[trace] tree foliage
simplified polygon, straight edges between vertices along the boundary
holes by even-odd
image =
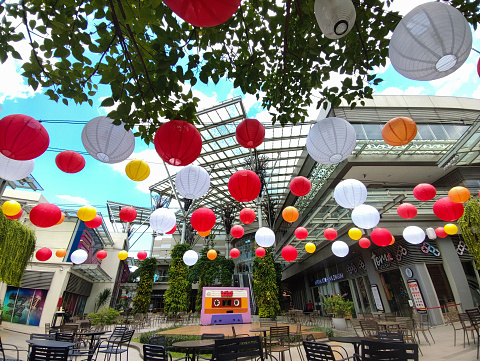
[[[279,293],[276,276],[276,272],[273,260],[271,248],[266,248],[266,254],[263,258],[255,257],[253,263],[253,287],[256,303],[258,307],[260,318],[275,318],[280,312]]]
[[[173,313],[187,311],[189,307],[189,303],[191,287],[191,284],[189,280],[189,268],[183,261],[183,254],[191,247],[187,244],[176,244],[171,252],[171,261],[168,272],[169,278],[168,282],[169,288],[165,291],[164,298],[165,303],[164,308],[165,312],[175,312]]]
[[[104,305],[105,305],[112,295],[112,290],[108,288],[106,288],[97,295],[95,302],[94,308],[94,312],[98,312],[99,309]]]
[[[118,123],[121,119],[129,129],[139,124],[137,135],[150,142],[155,131],[164,119],[183,119],[193,122],[198,99],[193,97],[191,89],[198,81],[218,83],[221,78],[228,79],[245,94],[254,94],[271,113],[273,122],[285,123],[304,121],[309,105],[317,103],[317,107],[326,99],[336,107],[343,98],[354,106],[359,99],[372,96],[372,86],[382,81],[373,72],[374,67],[385,65],[388,55],[389,35],[401,18],[398,14],[388,11],[391,0],[353,0],[357,14],[355,26],[349,34],[341,39],[333,41],[323,36],[316,21],[313,10],[314,0],[294,1],[249,0],[243,1],[238,11],[225,23],[213,28],[198,28],[182,21],[160,0],[134,2],[125,0],[20,0],[20,4],[4,3],[0,6],[3,22],[0,28],[0,62],[12,57],[23,61],[23,74],[34,89],[41,85],[52,100],[56,101],[92,104],[100,83],[110,87],[111,95],[103,100],[102,106],[119,105],[108,115]],[[461,10],[468,21],[476,28],[480,15],[478,11],[480,0],[450,0],[451,4]],[[21,59],[20,53],[15,50],[15,43],[23,39],[29,42],[32,50],[29,59]]]
[[[151,299],[151,292],[152,294],[154,276],[157,268],[157,261],[155,257],[151,257],[143,260],[140,264],[139,268],[140,282],[139,280],[136,296],[133,303],[133,313],[144,313],[148,312]]]
[[[457,221],[461,232],[461,236],[465,242],[467,246],[469,251],[474,258],[477,268],[480,269],[480,210],[479,199],[473,197],[464,204],[464,212],[461,218]]]

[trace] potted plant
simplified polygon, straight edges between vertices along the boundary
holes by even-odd
[[[324,298],[323,303],[325,310],[329,313],[333,315],[332,320],[333,327],[338,330],[346,330],[346,321],[345,316],[351,314],[354,304],[353,302],[345,298],[345,295],[336,294],[332,294],[331,296]]]

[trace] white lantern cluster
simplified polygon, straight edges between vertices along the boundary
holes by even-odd
[[[420,227],[416,226],[409,226],[404,229],[403,233],[403,237],[408,243],[415,244],[419,244],[425,241],[425,232]]]
[[[75,264],[80,264],[84,263],[87,259],[88,258],[88,254],[85,250],[81,249],[77,249],[72,253],[70,257],[71,261]]]
[[[345,242],[341,241],[336,241],[334,242],[333,242],[331,247],[332,253],[338,257],[344,257],[348,255],[349,251],[349,247]]]
[[[380,220],[380,215],[378,211],[375,207],[369,205],[363,204],[353,209],[351,217],[354,224],[358,227],[364,229],[370,229],[376,227]]]
[[[307,137],[306,147],[309,154],[316,162],[324,164],[336,164],[347,158],[351,154],[355,147],[356,143],[356,132],[352,125],[342,118],[330,117],[318,121],[311,129]]]
[[[171,230],[175,226],[176,222],[176,218],[174,210],[166,208],[157,208],[150,216],[150,227],[155,231],[159,233],[165,233]]]
[[[330,39],[338,39],[348,34],[355,23],[356,15],[355,8],[351,0],[316,0],[314,6],[314,11],[316,19],[323,34]]]
[[[0,178],[9,181],[15,181],[20,180],[30,175],[34,168],[34,159],[30,160],[22,161],[11,159],[6,157],[0,152]]]
[[[177,174],[175,179],[175,183],[177,191],[185,198],[191,199],[195,199],[199,198],[203,196],[208,192],[210,185],[210,177],[207,171],[203,168],[199,166],[194,165],[190,165],[181,169]]]
[[[341,207],[349,209],[353,209],[358,206],[362,205],[367,199],[367,189],[363,183],[355,179],[347,179],[342,181],[335,187],[334,192],[334,196],[335,200]]]
[[[265,227],[260,227],[255,234],[255,239],[257,244],[261,247],[270,247],[274,244],[275,240],[275,235],[273,231],[269,228]]]
[[[400,74],[410,79],[427,81],[442,78],[456,71],[466,60],[471,52],[472,44],[472,36],[469,24],[459,10],[450,5],[440,2],[429,2],[418,6],[409,12],[399,23],[394,31],[390,42],[389,55],[392,65]]]
[[[430,227],[426,229],[426,234],[430,240],[435,240],[437,237],[436,233],[434,228]]]
[[[81,137],[83,145],[88,153],[94,158],[102,162],[111,164],[120,162],[127,159],[133,152],[135,145],[135,138],[133,132],[124,128],[124,123],[117,125],[112,124],[113,120],[105,116],[101,116],[92,119],[84,126]]]
[[[188,266],[192,266],[195,265],[199,258],[198,253],[193,250],[188,250],[184,253],[183,258],[184,263]]]

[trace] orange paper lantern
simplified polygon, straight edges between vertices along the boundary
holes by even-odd
[[[392,146],[401,146],[407,144],[412,141],[415,137],[417,133],[417,126],[415,122],[411,119],[406,117],[398,117],[392,119],[388,121],[382,129],[382,137],[384,141],[388,144]]]
[[[207,237],[211,232],[211,230],[207,230],[209,231],[202,232],[198,232],[199,235],[203,237]]]
[[[212,249],[207,252],[207,258],[210,260],[214,260],[217,256],[217,252],[213,249]]]
[[[65,256],[67,251],[64,249],[58,249],[55,254],[56,254],[57,257],[61,258]]]
[[[470,198],[470,193],[468,189],[464,187],[458,186],[451,188],[449,192],[448,191],[448,196],[453,202],[458,203],[463,203],[469,200]]]
[[[299,213],[297,209],[296,208],[292,206],[288,206],[282,211],[282,215],[285,221],[292,223],[296,221],[299,217]]]

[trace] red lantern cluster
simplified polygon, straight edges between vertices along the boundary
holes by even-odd
[[[439,227],[435,229],[435,234],[438,236],[436,237],[442,238],[446,238],[448,235],[445,231],[443,227]]]
[[[303,240],[307,238],[308,236],[308,230],[303,227],[297,227],[295,231],[295,235],[298,239]]]
[[[240,212],[239,214],[239,218],[242,223],[246,224],[250,224],[254,222],[256,217],[255,212],[253,209],[249,208],[243,208]]]
[[[261,258],[265,256],[266,252],[264,248],[262,247],[257,247],[255,251],[256,256]]]
[[[53,204],[47,203],[41,203],[32,208],[29,215],[30,221],[36,226],[42,228],[52,227],[52,226],[56,225],[61,218],[62,214],[61,210],[57,206]]]
[[[294,247],[290,245],[286,245],[282,250],[282,256],[287,262],[291,262],[296,260],[298,253],[295,247]]]
[[[241,170],[234,173],[229,180],[228,184],[228,188],[231,195],[234,199],[240,202],[248,202],[252,201],[257,198],[260,193],[261,187],[261,183],[260,179],[257,174],[250,170]]]
[[[435,202],[433,206],[433,211],[436,216],[441,219],[445,221],[450,222],[457,220],[463,215],[464,208],[462,203],[456,203],[452,201],[449,197],[443,197]]]
[[[85,224],[87,227],[91,228],[95,228],[99,227],[102,223],[103,221],[101,216],[97,214],[94,219],[90,221],[86,221]]]
[[[147,256],[147,252],[145,251],[139,251],[137,254],[137,258],[140,260],[144,260]]]
[[[174,226],[170,231],[166,232],[166,234],[172,234],[176,231],[177,227],[176,223]]]
[[[397,208],[397,212],[399,216],[405,219],[409,219],[414,218],[417,214],[417,209],[413,204],[407,203],[403,203]]]
[[[264,140],[265,134],[265,129],[263,125],[259,121],[255,119],[244,119],[236,128],[236,138],[237,142],[245,148],[255,148],[259,146]]]
[[[215,214],[212,210],[206,207],[203,207],[196,210],[192,213],[191,220],[191,224],[193,228],[199,232],[205,232],[210,230],[214,227],[216,220]]]
[[[230,250],[230,254],[231,258],[235,259],[239,257],[240,253],[240,252],[237,248],[233,248]]]
[[[107,256],[107,252],[105,250],[101,250],[96,253],[96,257],[101,260],[105,259]]]
[[[124,222],[127,222],[125,223],[131,222],[136,219],[137,215],[137,212],[134,207],[129,206],[125,206],[120,210],[119,215],[120,219]]]
[[[413,194],[415,198],[421,201],[428,201],[432,199],[436,196],[436,190],[434,186],[430,184],[426,183],[419,183],[413,190]]]
[[[371,243],[369,239],[364,237],[359,240],[359,246],[362,248],[366,249],[370,247]]]
[[[244,228],[240,225],[234,225],[231,229],[231,235],[235,238],[241,238],[244,234]]]
[[[85,161],[84,157],[80,154],[74,151],[70,151],[66,150],[68,151],[63,151],[56,156],[55,161],[58,168],[62,171],[66,173],[76,173],[82,170],[85,166]]]
[[[390,245],[392,241],[392,235],[387,229],[381,228],[375,228],[372,232],[370,237],[371,237],[372,242],[377,245],[383,247]]]
[[[23,213],[23,209],[21,209],[20,212],[15,215],[11,216],[6,215],[4,214],[6,218],[13,220],[19,219],[22,215]]]
[[[327,240],[331,240],[332,241],[336,239],[338,234],[336,230],[332,228],[328,228],[324,230],[324,235]]]
[[[311,182],[306,178],[302,176],[298,176],[293,179],[290,183],[290,189],[293,194],[300,197],[307,195],[310,192],[311,188]]]
[[[46,261],[51,258],[52,254],[52,253],[51,249],[45,247],[40,249],[36,252],[36,259],[43,262]]]

